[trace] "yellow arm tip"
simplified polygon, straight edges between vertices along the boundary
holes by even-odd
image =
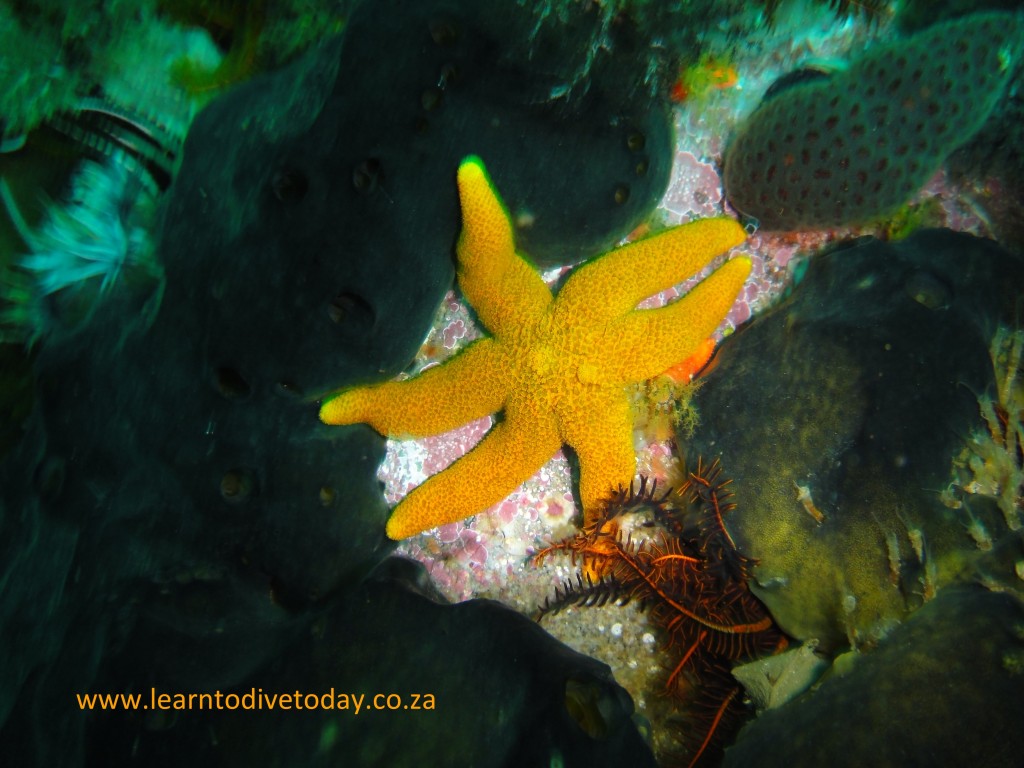
[[[457,174],[457,181],[460,197],[465,198],[467,194],[479,193],[482,184],[496,196],[489,176],[481,158],[475,155],[468,155],[460,164]]]
[[[325,424],[332,425],[341,425],[353,423],[351,419],[347,417],[345,405],[346,400],[342,392],[329,398],[322,403],[320,408],[319,415],[320,420]]]
[[[697,287],[702,289],[701,300],[711,313],[720,315],[719,320],[724,319],[728,314],[743,288],[752,270],[752,260],[746,256],[737,256],[725,262]]]
[[[459,171],[460,176],[464,172],[468,173],[475,172],[486,173],[482,159],[479,156],[475,155],[468,155],[460,162]]]
[[[416,529],[397,524],[395,516],[392,514],[386,525],[386,534],[388,538],[394,541],[400,541],[404,539],[409,538],[423,531],[417,528]]]
[[[743,226],[735,219],[727,218],[725,220],[729,222],[728,229],[731,230],[730,235],[731,235],[729,248],[737,246],[747,240],[747,233]]]
[[[750,273],[752,269],[752,259],[747,256],[738,256],[731,259],[726,263],[729,264],[737,262],[736,266],[732,268],[743,273],[745,279]]]

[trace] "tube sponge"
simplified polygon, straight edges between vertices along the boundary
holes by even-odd
[[[726,151],[724,185],[732,206],[771,229],[836,226],[862,222],[900,207],[935,172],[948,154],[976,134],[1002,96],[1024,46],[1024,21],[1020,15],[1006,12],[980,13],[938,24],[909,38],[876,44],[844,71],[794,85],[769,98],[742,124]]]

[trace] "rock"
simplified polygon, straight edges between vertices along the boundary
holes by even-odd
[[[746,663],[734,668],[731,673],[744,687],[745,694],[759,711],[778,708],[804,692],[815,683],[829,666],[828,662],[816,653],[817,641],[809,640],[798,647],[778,654]]]
[[[726,751],[724,766],[853,766],[870,764],[882,768],[912,765],[982,765],[994,768],[1017,766],[1024,746],[1024,732],[1019,727],[1020,696],[1024,695],[1024,611],[1019,599],[972,585],[958,585],[944,590],[888,636],[873,652],[858,656],[847,674],[830,676],[813,691],[779,709],[768,711],[746,726],[735,744]]]
[[[582,5],[567,18],[535,27],[533,14],[512,0],[499,3],[365,1],[348,21],[345,33],[282,71],[257,77],[210,104],[193,123],[178,174],[163,208],[157,248],[166,276],[162,299],[122,282],[77,326],[43,344],[34,362],[35,395],[29,434],[0,467],[0,532],[12,557],[0,563],[0,581],[8,585],[0,631],[15,634],[0,682],[0,735],[27,764],[78,765],[86,722],[70,693],[90,690],[112,647],[135,676],[177,689],[202,684],[229,687],[250,676],[291,642],[298,617],[351,591],[392,550],[383,533],[387,509],[375,476],[385,441],[366,427],[327,428],[317,420],[317,401],[329,388],[397,374],[410,362],[453,278],[453,246],[460,226],[454,173],[463,155],[481,154],[518,217],[523,249],[554,264],[599,251],[628,232],[652,210],[667,184],[671,158],[669,119],[645,80],[654,46],[624,25],[606,31]]]
[[[655,765],[650,749],[638,733],[630,697],[612,678],[608,666],[568,649],[523,615],[490,600],[474,600],[443,606],[418,593],[413,582],[423,580],[420,564],[390,561],[384,564],[387,574],[313,614],[303,625],[302,632],[272,663],[232,689],[232,693],[270,695],[299,692],[309,711],[269,710],[182,712],[173,728],[142,730],[139,717],[119,717],[101,725],[108,738],[106,765],[132,764],[140,759],[153,766],[189,764],[247,765],[446,766],[584,766]]]

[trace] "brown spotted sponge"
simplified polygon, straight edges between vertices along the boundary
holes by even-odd
[[[857,224],[888,213],[908,200],[938,169],[949,153],[977,133],[1002,98],[1017,68],[1024,41],[1024,17],[1007,12],[979,13],[935,25],[911,37],[876,44],[846,69],[827,77],[801,81],[767,99],[741,126],[726,151],[724,182],[730,204],[768,229],[785,230]]]

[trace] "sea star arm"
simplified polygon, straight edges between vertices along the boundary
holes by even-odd
[[[515,333],[524,326],[536,322],[552,302],[552,294],[537,272],[515,249],[511,221],[479,158],[471,156],[463,161],[458,170],[458,186],[462,210],[463,226],[457,245],[457,276],[460,289],[486,328],[499,339]]]
[[[599,258],[577,268],[559,291],[554,322],[562,324],[571,317],[571,322],[592,325],[619,317],[634,309],[639,302],[692,276],[714,257],[744,242],[745,231],[736,221],[726,218],[700,220],[674,227],[620,247]],[[594,296],[601,296],[601,301],[593,301]]]
[[[617,339],[620,349],[633,350],[633,354],[621,354],[605,361],[603,367],[607,378],[625,384],[652,378],[692,355],[715,330],[729,312],[751,269],[749,258],[739,257],[727,262],[683,297],[661,308],[646,310],[636,310],[613,322],[609,330]]]
[[[561,442],[553,416],[527,422],[520,419],[521,414],[506,412],[506,420],[494,426],[476,447],[445,470],[433,476],[409,493],[396,507],[387,523],[386,532],[391,539],[401,540],[438,526],[458,521],[482,511],[504,499],[543,466],[560,447]]]
[[[503,356],[493,339],[485,338],[477,341],[443,364],[428,369],[415,378],[343,390],[325,400],[321,407],[320,418],[325,424],[339,425],[366,422],[382,435],[398,438],[420,437],[444,432],[502,409],[506,389]]]
[[[577,455],[580,469],[579,493],[584,515],[584,526],[590,525],[612,492],[620,487],[629,488],[637,468],[633,438],[633,418],[628,399],[620,387],[601,387],[587,393],[574,402],[571,409],[559,408],[562,439],[571,446]]]

